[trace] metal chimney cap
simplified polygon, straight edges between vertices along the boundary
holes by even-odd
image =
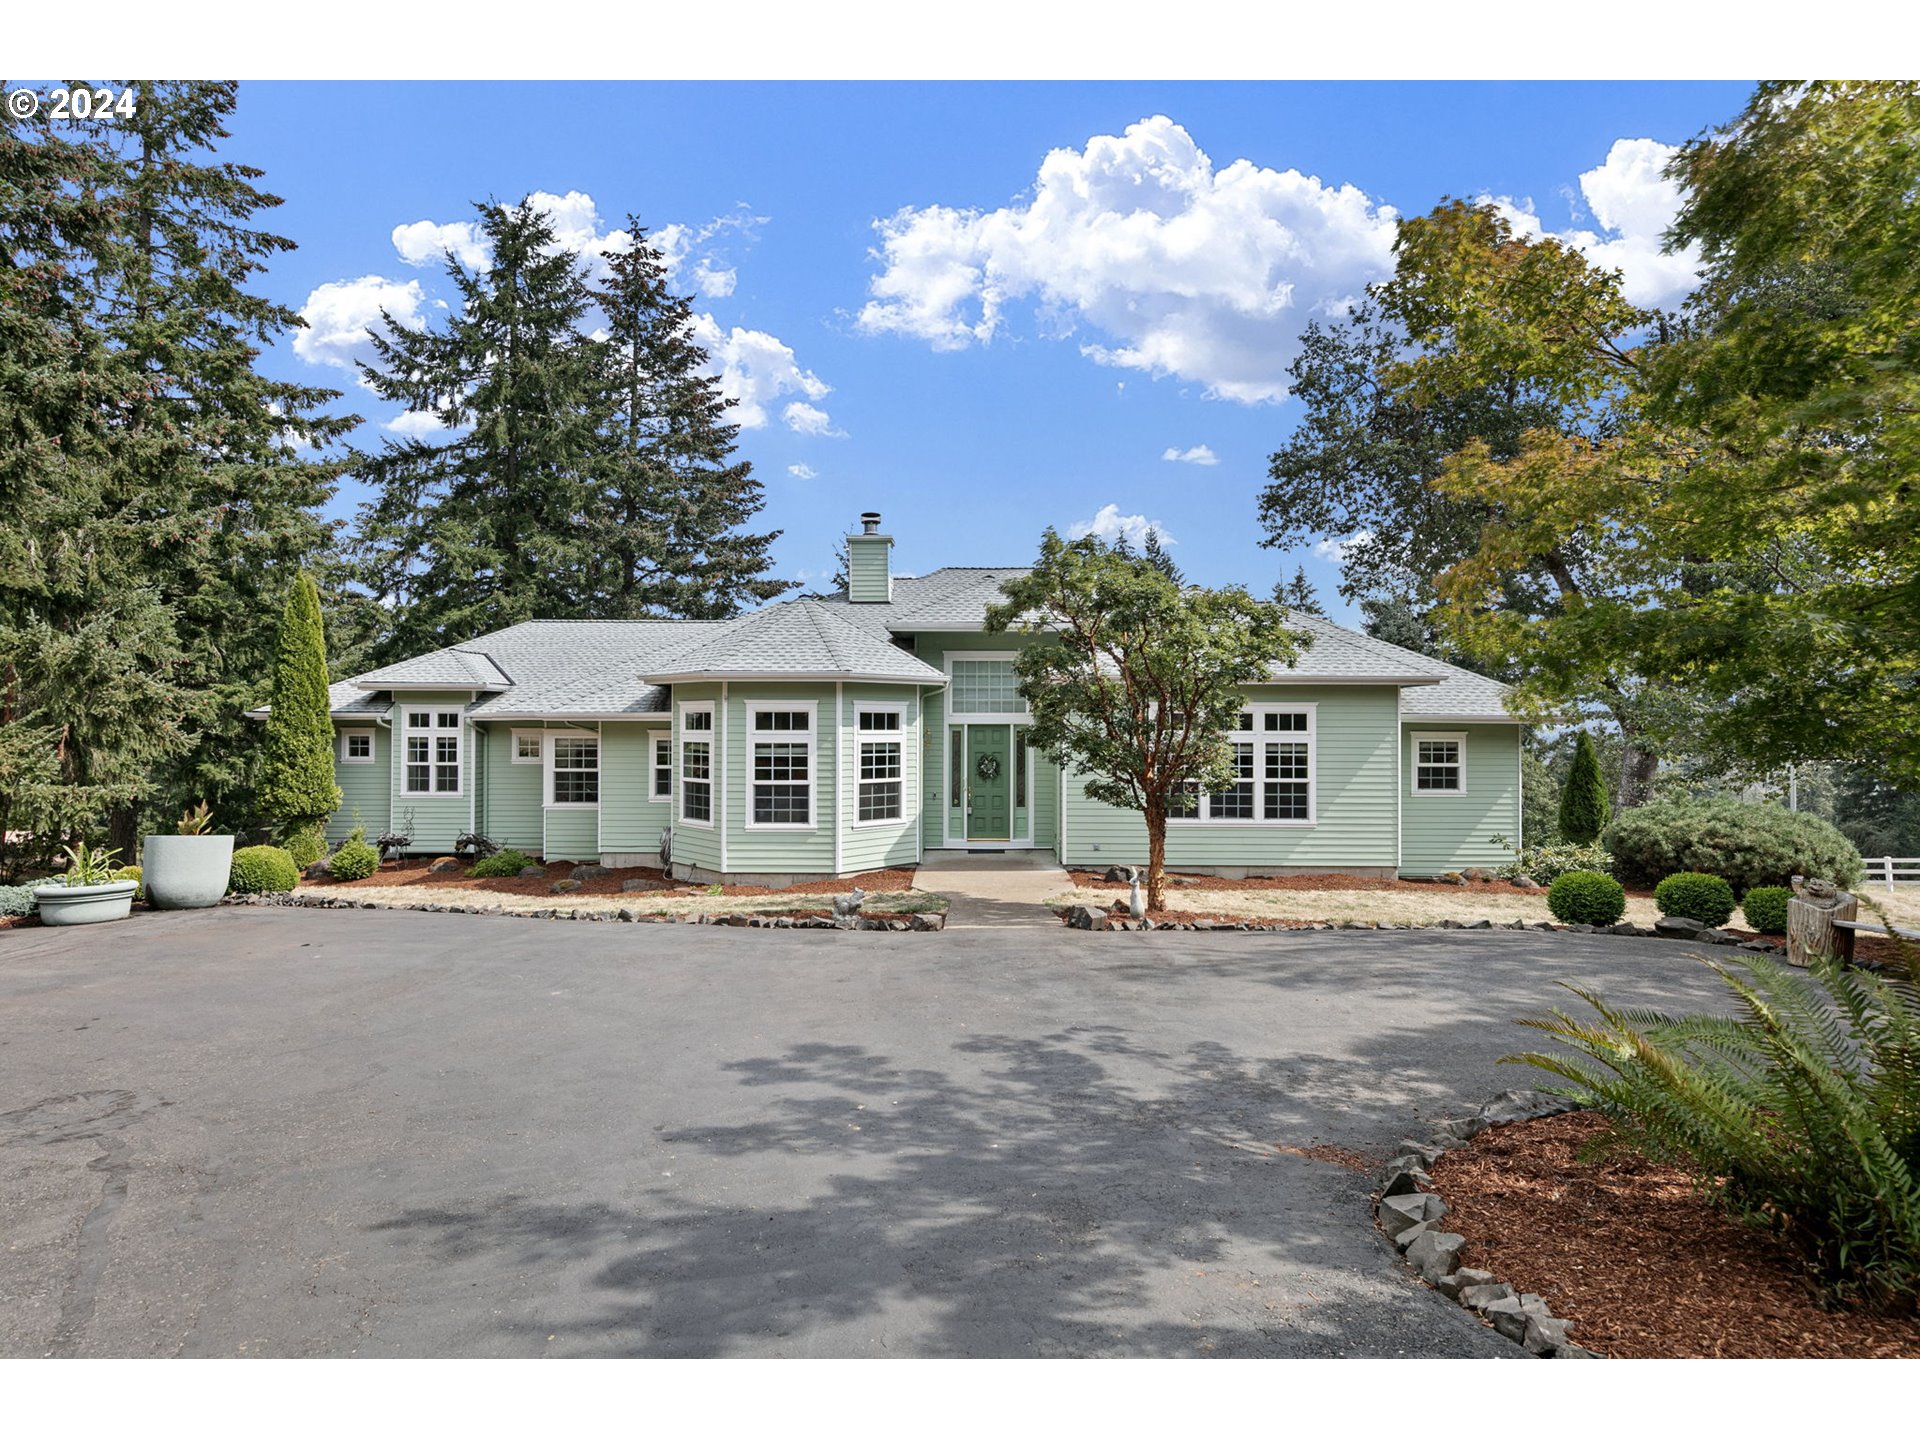
[[[869,511],[861,514],[859,518],[862,525],[864,534],[873,535],[878,533],[881,520],[881,513]]]

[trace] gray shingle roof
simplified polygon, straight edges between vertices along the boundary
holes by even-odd
[[[529,621],[469,642],[465,649],[483,651],[516,680],[513,687],[483,701],[471,712],[478,718],[555,715],[611,716],[665,712],[668,692],[641,677],[651,666],[725,628],[731,621],[640,621]]]
[[[1420,719],[1499,722],[1513,719],[1504,706],[1507,687],[1502,683],[1457,667],[1442,665],[1447,677],[1438,685],[1411,687],[1402,692],[1402,714],[1404,719]]]
[[[896,646],[882,634],[847,619],[847,607],[819,601],[797,600],[768,607],[726,623],[719,631],[649,667],[646,677],[657,682],[697,677],[820,676],[944,684],[944,674]]]
[[[355,683],[373,689],[450,687],[454,688],[505,689],[515,683],[489,655],[468,644],[444,649],[396,663],[357,677]]]

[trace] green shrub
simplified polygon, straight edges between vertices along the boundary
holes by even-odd
[[[1881,977],[1818,959],[1804,972],[1758,955],[1708,963],[1733,994],[1735,1016],[1678,1017],[1615,1009],[1595,994],[1574,990],[1598,1016],[1523,1020],[1575,1052],[1509,1056],[1572,1082],[1559,1090],[1610,1119],[1616,1141],[1688,1172],[1705,1192],[1747,1222],[1771,1229],[1799,1249],[1818,1283],[1837,1301],[1865,1299],[1912,1315],[1920,1280],[1920,1006],[1910,960]]]
[[[0,917],[26,916],[33,913],[37,907],[33,884],[32,885],[0,886]]]
[[[1685,799],[1655,802],[1620,814],[1608,829],[1604,841],[1615,857],[1614,873],[1629,884],[1652,884],[1677,870],[1720,876],[1740,895],[1755,887],[1782,885],[1794,874],[1830,880],[1848,889],[1859,886],[1863,873],[1859,852],[1835,827],[1805,812],[1791,812],[1779,806],[1726,799]]]
[[[116,881],[131,880],[136,883],[136,898],[144,898],[143,869],[138,865],[121,866],[111,877]]]
[[[1562,792],[1557,819],[1560,836],[1570,844],[1585,845],[1595,842],[1607,825],[1610,814],[1610,803],[1591,736],[1583,729],[1578,735],[1567,780]]]
[[[1555,918],[1564,924],[1612,925],[1619,922],[1625,912],[1625,892],[1619,882],[1607,875],[1592,871],[1571,871],[1555,879],[1548,889],[1547,898],[1549,909]]]
[[[514,849],[506,849],[479,861],[467,870],[467,876],[475,878],[506,878],[516,876],[520,870],[533,863],[524,853]]]
[[[297,869],[303,871],[326,855],[325,818],[297,822],[285,828],[281,835],[282,847],[292,859]]]
[[[1693,872],[1681,872],[1665,877],[1655,888],[1654,901],[1662,916],[1677,916],[1694,919],[1704,925],[1718,927],[1726,923],[1735,908],[1735,895],[1730,885],[1718,876]]]
[[[1549,885],[1561,875],[1575,871],[1589,871],[1606,874],[1612,869],[1612,857],[1604,849],[1596,845],[1553,844],[1522,849],[1513,861],[1503,867],[1502,873],[1509,878],[1524,876],[1542,885]]]
[[[341,845],[328,861],[328,871],[335,878],[346,881],[363,879],[375,873],[380,864],[377,850],[362,837],[356,834]]]
[[[1749,927],[1760,934],[1781,935],[1787,931],[1788,905],[1793,895],[1789,888],[1780,886],[1761,886],[1749,891],[1742,900],[1742,912]]]
[[[237,850],[232,858],[228,891],[235,894],[281,893],[293,890],[299,882],[299,871],[292,857],[286,850],[271,845],[256,845]]]

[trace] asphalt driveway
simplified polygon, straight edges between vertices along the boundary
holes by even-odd
[[[1100,935],[1049,929],[879,935],[542,922],[503,917],[238,909],[141,916],[109,927],[0,933],[0,1351],[10,1355],[1504,1355],[1513,1348],[1408,1278],[1367,1217],[1368,1176],[1279,1148],[1329,1144],[1381,1156],[1402,1136],[1528,1078],[1493,1062],[1526,1039],[1509,1021],[1555,1001],[1562,978],[1670,1007],[1711,1003],[1711,979],[1670,942],[1495,932]]]

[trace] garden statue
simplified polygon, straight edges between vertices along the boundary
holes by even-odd
[[[1128,905],[1128,913],[1135,922],[1144,919],[1146,911],[1141,888],[1141,870],[1139,866],[1129,867],[1130,891]]]

